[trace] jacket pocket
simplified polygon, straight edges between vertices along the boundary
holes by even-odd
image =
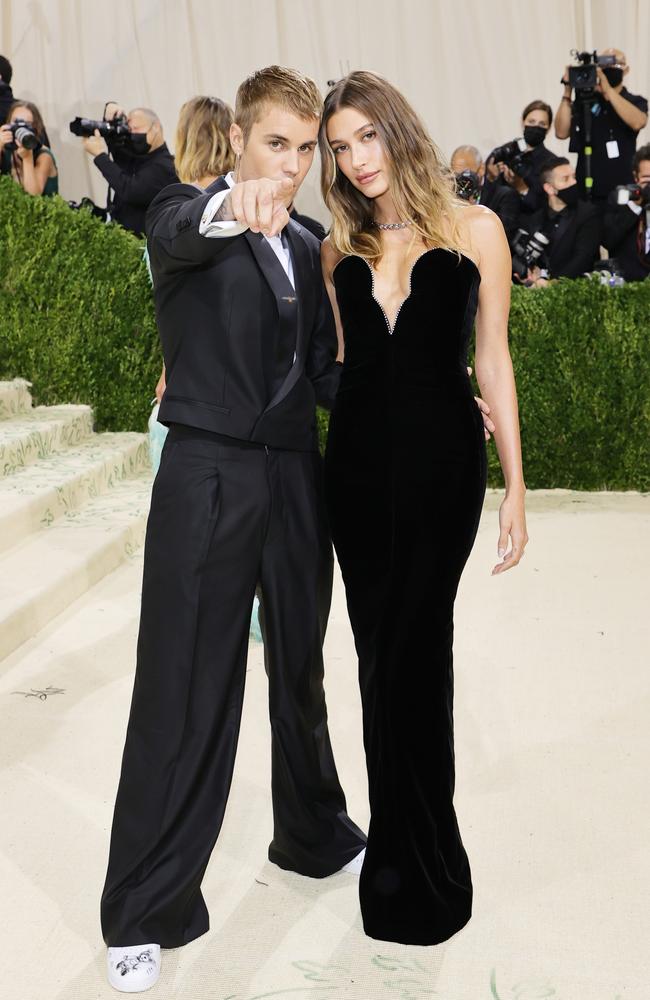
[[[192,405],[204,407],[228,415],[231,413],[231,408],[224,407],[219,405],[197,400],[193,398],[165,393],[164,398],[170,401],[176,401],[186,403]]]

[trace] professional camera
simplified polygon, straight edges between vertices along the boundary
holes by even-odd
[[[512,268],[513,274],[519,277],[522,281],[527,277],[528,271],[544,257],[550,244],[549,238],[543,233],[538,231],[531,235],[523,229],[519,229],[511,245],[512,253]]]
[[[618,58],[614,55],[598,55],[596,51],[592,52],[580,52],[571,49],[571,54],[580,65],[569,67],[569,84],[576,92],[576,96],[588,96],[588,92],[594,91],[598,83],[597,68],[602,67],[616,65]]]
[[[481,188],[481,182],[477,173],[469,169],[467,169],[455,175],[456,185],[456,193],[462,200],[469,201],[478,198]]]
[[[643,186],[636,183],[631,184],[620,185],[615,188],[616,198],[616,204],[620,205],[624,205],[630,202],[636,202],[643,206],[650,204],[650,183]]]
[[[81,137],[92,137],[96,129],[107,143],[124,143],[130,134],[126,116],[119,116],[110,121],[102,120],[95,120],[79,117],[70,122],[70,130],[72,134]]]
[[[527,148],[527,144],[523,138],[517,138],[495,149],[491,154],[491,158],[496,163],[502,162],[510,166],[517,161]]]
[[[74,210],[88,210],[93,216],[98,218],[105,222],[107,219],[107,209],[101,207],[96,205],[91,198],[84,196],[79,201],[69,200],[67,203],[70,208]]]
[[[19,119],[8,125],[12,133],[14,142],[7,144],[7,149],[14,151],[19,145],[28,150],[33,150],[40,145],[38,137],[31,124],[23,120]]]

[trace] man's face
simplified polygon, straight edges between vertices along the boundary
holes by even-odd
[[[312,163],[318,139],[319,119],[302,119],[292,112],[278,105],[271,104],[265,108],[261,118],[253,124],[249,137],[245,145],[241,128],[235,122],[231,127],[230,137],[233,149],[239,157],[237,176],[238,181],[256,180],[263,178],[274,180],[291,179],[294,189],[288,194],[288,203],[292,202]]]
[[[466,152],[458,152],[452,157],[451,164],[451,168],[454,174],[458,174],[466,170],[474,171],[482,180],[485,170],[485,166],[483,162],[477,162],[473,156]]]
[[[625,75],[629,69],[627,62],[625,53],[621,50],[614,48],[609,48],[598,52],[598,55],[604,55],[615,56],[616,60],[616,65],[622,68]]]
[[[575,182],[575,170],[571,165],[563,164],[554,169],[551,176],[551,182],[544,185],[544,189],[549,194],[553,194],[558,191],[572,186]]]
[[[637,171],[634,176],[638,184],[643,187],[650,184],[650,160],[641,160]]]
[[[157,134],[158,126],[155,122],[151,122],[150,118],[141,111],[136,110],[129,113],[127,120],[129,131],[135,134],[145,134],[147,141],[151,146],[155,140]]]

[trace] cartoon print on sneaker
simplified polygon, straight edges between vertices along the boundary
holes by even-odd
[[[116,969],[122,977],[135,970],[141,965],[148,964],[155,965],[155,961],[152,957],[151,950],[148,949],[135,956],[125,956],[120,962],[116,964]]]

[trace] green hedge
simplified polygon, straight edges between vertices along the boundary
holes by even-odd
[[[143,259],[144,242],[116,225],[105,225],[86,210],[73,211],[63,199],[26,196],[14,181],[2,176],[0,186],[0,378],[19,376],[32,381],[35,401],[40,404],[83,402],[93,405],[98,430],[144,429],[151,409],[150,404],[162,364],[147,271]]]
[[[83,211],[73,212],[60,197],[44,199],[27,196],[9,178],[0,178],[0,379],[21,376],[31,380],[36,403],[87,402],[94,407],[97,429],[144,429],[161,363],[148,277],[142,258],[143,243],[116,226],[106,226]],[[510,327],[510,341],[518,388],[526,481],[529,488],[650,489],[650,280],[614,290],[590,280],[560,281],[537,292],[513,287]],[[489,446],[491,485],[502,483],[494,443]],[[321,431],[326,431],[326,415],[320,414]]]

